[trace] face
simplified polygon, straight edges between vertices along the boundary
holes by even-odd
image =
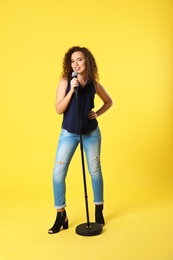
[[[83,74],[86,70],[86,59],[83,53],[84,52],[78,51],[77,51],[73,53],[71,57],[71,66],[73,70],[79,74]]]

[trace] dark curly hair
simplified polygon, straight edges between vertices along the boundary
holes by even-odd
[[[72,76],[72,72],[73,72],[71,65],[71,57],[73,53],[77,51],[81,51],[84,55],[86,59],[86,66],[88,78],[94,81],[97,81],[99,78],[97,65],[95,59],[92,54],[87,48],[78,46],[73,46],[66,52],[64,58],[63,57],[62,74],[62,78],[69,80],[71,80]]]

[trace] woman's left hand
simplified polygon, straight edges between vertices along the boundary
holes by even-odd
[[[91,120],[97,118],[98,114],[97,116],[97,113],[92,110],[91,110],[88,115],[88,119]]]

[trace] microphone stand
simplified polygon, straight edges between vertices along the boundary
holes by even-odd
[[[97,223],[90,222],[89,215],[88,202],[87,187],[86,182],[85,167],[84,158],[83,147],[83,143],[81,131],[80,117],[80,113],[78,97],[78,87],[76,87],[75,90],[75,94],[77,103],[78,113],[79,130],[80,136],[80,144],[81,158],[83,175],[84,189],[85,199],[86,213],[87,223],[85,223],[81,224],[76,227],[76,232],[78,235],[85,236],[93,236],[98,235],[102,232],[102,228],[101,224]]]

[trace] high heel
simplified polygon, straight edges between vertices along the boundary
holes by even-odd
[[[105,222],[102,211],[103,209],[103,204],[101,205],[96,205],[95,208],[95,222],[101,224],[103,227],[105,224]]]
[[[57,214],[56,219],[54,224],[48,231],[49,234],[54,234],[59,232],[61,227],[63,227],[63,229],[68,229],[68,220],[66,215],[66,211],[64,210],[65,211],[57,212]]]

